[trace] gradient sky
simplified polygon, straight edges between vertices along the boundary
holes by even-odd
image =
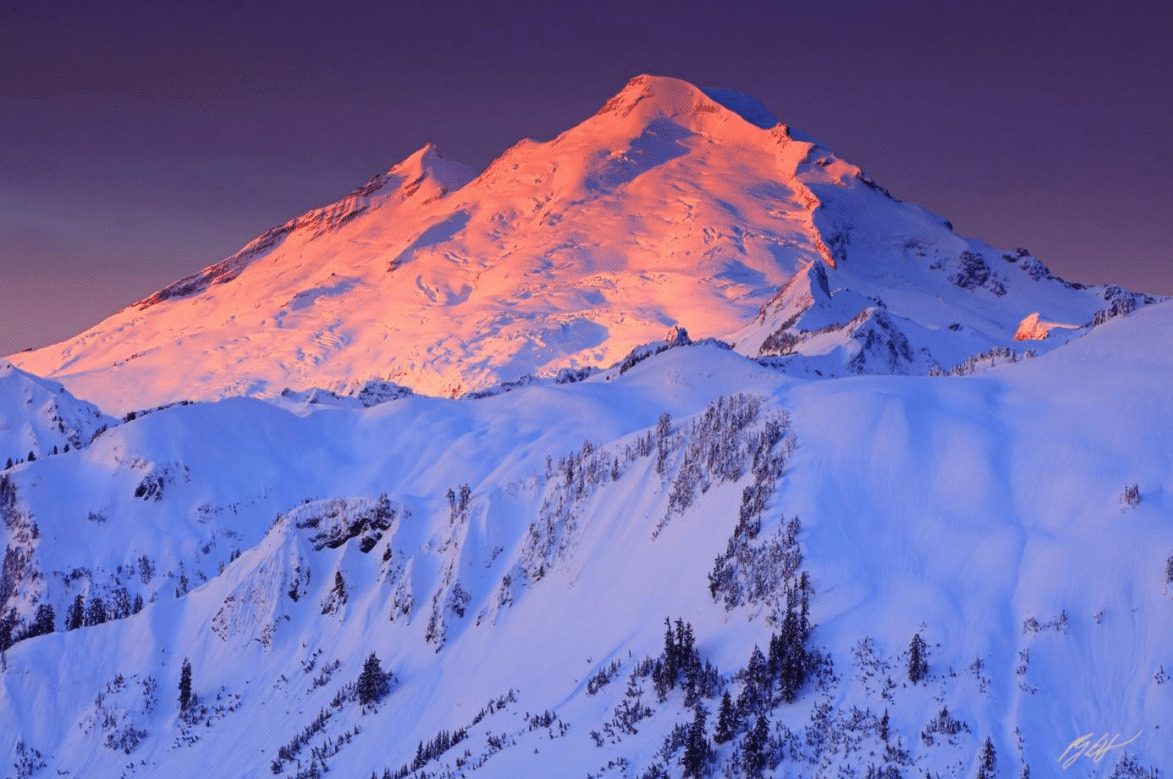
[[[1143,2],[745,2],[318,2],[0,2],[0,355],[72,335],[128,303],[231,253],[255,235],[316,205],[333,200],[431,140],[449,156],[480,167],[521,137],[547,138],[587,117],[634,74],[650,72],[751,93],[782,119],[814,135],[894,193],[949,217],[959,231],[1004,247],[1026,246],[1069,279],[1173,294],[1173,3]]]

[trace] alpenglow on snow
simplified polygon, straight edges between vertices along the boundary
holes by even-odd
[[[60,381],[75,393],[119,413],[176,401],[313,389],[349,393],[376,379],[426,394],[456,396],[506,382],[616,364],[636,346],[659,340],[675,325],[696,338],[719,337],[753,358],[768,357],[803,376],[948,371],[975,354],[1013,347],[1025,333],[1036,352],[1064,339],[1067,332],[1042,323],[1078,326],[1152,300],[1116,287],[1085,288],[1059,280],[1025,250],[1002,251],[955,234],[946,220],[892,197],[857,168],[778,120],[751,98],[724,90],[702,90],[675,78],[637,76],[590,118],[548,142],[520,141],[478,174],[428,145],[334,204],[310,211],[262,235],[234,255],[135,303],[73,339],[9,358],[23,369]]]

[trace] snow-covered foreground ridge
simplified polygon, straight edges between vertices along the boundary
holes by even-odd
[[[28,458],[55,454],[88,444],[98,432],[116,421],[89,403],[74,398],[58,383],[41,379],[0,360],[0,466],[9,467]]]
[[[462,776],[974,776],[988,740],[997,776],[1152,776],[1145,769],[1172,766],[1173,634],[1173,305],[1164,303],[1113,320],[1048,355],[969,376],[868,376],[820,381],[798,380],[711,343],[667,349],[631,366],[574,383],[539,382],[480,400],[406,396],[375,405],[242,398],[166,408],[109,428],[89,444],[0,473],[0,512],[6,549],[0,595],[11,634],[0,674],[0,757],[16,776]],[[1081,757],[1084,734],[1128,744]],[[185,657],[191,669],[186,711],[179,702]]]
[[[798,375],[944,372],[991,349],[1046,349],[1071,337],[1069,330],[1153,300],[1115,287],[1082,288],[1059,280],[1025,250],[1005,252],[955,234],[945,219],[893,198],[856,167],[779,121],[749,97],[668,78],[636,77],[589,119],[547,142],[520,141],[479,174],[425,147],[332,205],[315,209],[267,232],[233,255],[130,306],[73,339],[9,358],[28,371],[63,382],[73,393],[118,414],[171,402],[308,390],[351,391],[373,379],[391,381],[423,394],[451,396],[562,369],[609,365],[676,325],[699,337],[723,337],[748,356],[766,358]]]

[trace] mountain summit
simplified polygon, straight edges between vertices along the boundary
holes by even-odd
[[[317,387],[348,393],[372,379],[390,380],[426,394],[456,395],[526,376],[610,364],[679,325],[695,336],[731,340],[739,351],[802,374],[905,373],[950,368],[976,353],[1013,346],[1016,332],[1045,336],[1050,331],[1018,327],[1030,315],[1058,325],[1081,327],[1102,311],[1129,309],[1148,299],[1116,288],[1084,288],[1058,280],[1023,249],[1009,254],[954,234],[947,220],[893,198],[852,165],[780,123],[751,97],[668,78],[639,75],[591,117],[548,142],[520,141],[478,175],[427,146],[343,198],[268,231],[225,260],[170,285],[65,342],[10,358],[24,369],[59,380],[76,394],[121,411],[174,401]],[[824,295],[787,299],[797,274],[813,274]]]

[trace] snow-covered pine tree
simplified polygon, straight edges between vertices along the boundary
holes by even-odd
[[[53,607],[49,604],[40,604],[36,610],[33,621],[28,630],[26,636],[31,637],[48,634],[54,632],[55,628],[55,613]]]
[[[718,717],[713,740],[718,744],[723,744],[733,739],[740,726],[739,720],[728,691],[723,693],[718,713]]]
[[[178,687],[178,700],[181,712],[187,711],[191,706],[193,702],[192,683],[192,667],[189,659],[185,657],[182,664],[180,677]]]
[[[90,599],[86,612],[85,625],[92,626],[103,624],[107,621],[108,615],[104,600],[101,596],[96,595]]]
[[[81,627],[85,624],[85,600],[83,595],[79,593],[67,610],[65,625],[65,629],[69,631],[77,629]]]
[[[745,776],[756,779],[763,776],[768,766],[768,756],[769,726],[764,714],[758,716],[755,725],[746,735],[741,742],[741,756]]]
[[[914,684],[918,683],[928,674],[927,648],[919,633],[916,633],[910,643],[908,666],[908,678]]]
[[[994,747],[990,738],[988,736],[984,743],[980,760],[978,775],[978,779],[996,779],[996,756]]]
[[[712,752],[706,733],[707,711],[703,705],[698,703],[694,709],[694,720],[689,728],[681,763],[683,770],[683,776],[699,779],[705,775]]]
[[[740,715],[746,718],[752,714],[763,712],[769,700],[771,679],[767,660],[759,647],[755,645],[744,673],[744,686],[737,702]]]
[[[372,651],[364,663],[363,668],[357,680],[356,689],[360,704],[367,706],[378,702],[389,691],[390,683],[390,675],[384,671],[376,654]]]
[[[18,636],[20,623],[21,621],[15,608],[11,608],[7,614],[0,618],[0,654],[8,650],[15,641]]]
[[[123,619],[131,614],[132,604],[129,592],[125,586],[119,585],[114,590],[112,594],[112,602],[107,610],[109,619]]]
[[[773,675],[778,679],[782,699],[788,703],[795,701],[805,681],[808,659],[805,644],[806,631],[802,623],[801,608],[796,602],[798,598],[792,589],[787,596],[787,609],[783,621],[781,635],[771,639],[769,664]]]
[[[665,470],[667,457],[670,450],[669,440],[671,432],[671,419],[668,413],[664,412],[659,417],[656,429],[656,450],[657,454],[656,467],[656,474],[663,475]]]
[[[664,655],[663,671],[667,687],[671,687],[674,683],[679,669],[677,660],[678,656],[675,639],[675,635],[673,631],[670,618],[665,618],[665,631],[663,657]]]

